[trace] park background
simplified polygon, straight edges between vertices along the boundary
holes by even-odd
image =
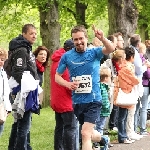
[[[94,36],[91,26],[92,27],[93,23],[98,29],[102,29],[104,32],[106,37],[110,34],[117,32],[121,32],[125,41],[125,46],[127,45],[128,39],[132,34],[136,33],[140,34],[143,42],[148,39],[149,39],[150,35],[149,28],[150,30],[150,1],[140,0],[91,0],[93,1],[85,0],[11,0],[3,1],[5,0],[0,0],[0,46],[8,50],[9,41],[13,38],[21,34],[21,30],[23,25],[29,23],[34,24],[37,28],[38,33],[38,37],[36,42],[33,46],[33,50],[40,45],[44,45],[49,49],[51,54],[57,49],[63,46],[63,42],[67,39],[71,38],[70,31],[73,26],[79,24],[85,25],[88,31],[88,37],[90,43]],[[40,150],[51,150],[53,146],[53,132],[55,123],[54,118],[54,112],[49,108],[50,96],[50,68],[51,60],[49,66],[46,70],[44,77],[44,82],[43,87],[44,91],[43,108],[40,115],[33,115],[33,118],[31,132],[31,141],[33,149]],[[7,149],[8,141],[12,121],[12,116],[10,115],[5,125],[5,130],[3,135],[0,141],[0,149],[3,150],[2,148]]]

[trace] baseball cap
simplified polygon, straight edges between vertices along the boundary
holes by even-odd
[[[73,39],[69,39],[65,41],[64,45],[64,49],[67,51],[73,48],[74,48],[74,44],[72,40]]]

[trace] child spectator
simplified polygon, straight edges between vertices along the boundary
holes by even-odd
[[[110,106],[109,91],[109,86],[111,82],[111,71],[109,67],[105,66],[101,66],[100,73],[100,87],[102,99],[102,107],[100,112],[100,116],[99,114],[97,121],[96,119],[96,129],[99,133],[100,132],[101,135],[103,135],[103,131],[105,126],[107,117],[110,115]],[[93,144],[95,148],[99,145],[96,143]],[[109,143],[108,146],[110,147],[114,146],[113,145]]]
[[[96,128],[101,134],[102,136],[103,134],[103,130],[105,125],[106,119],[110,114],[110,107],[109,92],[109,85],[111,81],[111,72],[110,68],[106,67],[108,66],[103,66],[102,68],[101,66],[100,73],[100,87],[102,98],[102,106],[100,114],[100,118],[99,121],[96,122]]]

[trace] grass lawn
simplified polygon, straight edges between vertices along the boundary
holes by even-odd
[[[53,150],[53,146],[54,140],[53,141],[54,130],[55,122],[54,117],[54,113],[51,108],[47,107],[49,108],[45,108],[41,109],[41,114],[39,115],[33,114],[32,120],[31,133],[31,145],[33,149],[34,150]],[[7,119],[6,123],[5,124],[5,128],[2,137],[0,139],[0,150],[7,150],[8,145],[8,141],[10,133],[11,127],[13,121],[13,117],[10,115]]]
[[[48,107],[46,108],[41,109],[41,114],[39,115],[33,114],[32,118],[31,135],[31,145],[33,149],[34,150],[51,150],[55,149],[53,147],[54,139],[53,141],[54,130],[55,124],[54,113],[51,108]],[[0,139],[0,150],[7,150],[8,145],[8,141],[10,133],[11,127],[13,120],[13,118],[10,114],[5,124],[5,128],[2,136]],[[112,142],[117,141],[117,133],[113,131],[111,131],[109,136]],[[150,127],[148,127],[148,131],[150,131]]]

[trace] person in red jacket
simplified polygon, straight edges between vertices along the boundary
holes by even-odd
[[[74,44],[72,40],[70,39],[64,43],[64,47],[59,49],[55,51],[54,52],[51,57],[52,62],[50,70],[51,79],[51,96],[50,103],[52,108],[55,112],[55,118],[56,124],[54,134],[54,150],[77,150],[76,145],[76,118],[74,114],[72,101],[71,94],[71,90],[60,85],[55,82],[55,76],[57,67],[59,63],[60,59],[65,52],[73,48],[74,46]],[[65,80],[70,81],[69,76],[70,78],[68,70],[65,70],[64,74],[62,76]]]

